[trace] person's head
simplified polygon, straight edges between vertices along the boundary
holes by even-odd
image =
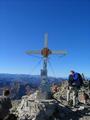
[[[70,73],[70,75],[74,75],[75,71],[73,70],[71,70]]]
[[[10,95],[10,91],[7,89],[6,88],[3,92],[4,97],[5,96],[9,96]]]

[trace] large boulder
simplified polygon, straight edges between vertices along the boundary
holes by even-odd
[[[54,112],[55,113],[57,106],[57,102],[56,101],[52,99],[53,100],[38,99],[31,99],[36,96],[34,95],[36,94],[32,95],[31,97],[29,96],[25,96],[23,97],[20,105],[18,106],[17,111],[18,116],[19,120],[26,120],[24,119],[31,120],[46,120],[53,116]]]

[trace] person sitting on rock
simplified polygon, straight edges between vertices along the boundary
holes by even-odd
[[[10,112],[10,108],[12,108],[12,106],[10,98],[9,99],[10,91],[7,89],[3,91],[3,95],[1,96],[0,97],[0,120],[6,119],[4,118],[7,117],[8,114],[9,116]]]
[[[73,95],[73,106],[76,106],[76,100],[78,103],[78,92],[83,83],[82,79],[80,74],[75,72],[73,70],[71,71],[70,72],[68,83],[67,97],[67,102],[71,101],[70,100],[70,94],[72,91]]]

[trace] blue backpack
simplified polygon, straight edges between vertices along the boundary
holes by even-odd
[[[73,77],[74,79],[75,86],[79,87],[83,85],[83,81],[82,77],[79,73],[75,73]]]

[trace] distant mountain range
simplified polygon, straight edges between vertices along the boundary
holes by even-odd
[[[11,74],[1,73],[0,76],[0,81],[7,82],[12,82],[16,81],[23,82],[29,82],[33,84],[38,85],[40,84],[40,81],[41,79],[39,75],[35,75],[21,74]],[[52,77],[48,77],[48,78],[51,83],[54,82],[60,82],[61,80],[65,80],[65,78],[58,78]]]
[[[32,91],[36,89],[38,89],[38,88],[40,84],[41,79],[39,75],[35,75],[21,74],[6,74],[2,73],[1,75],[0,73],[0,95],[2,95],[3,90],[6,88],[10,89],[11,93],[11,98],[14,99],[20,99],[23,95],[28,94]],[[50,83],[60,83],[61,80],[65,80],[62,78],[60,78],[48,77]]]

